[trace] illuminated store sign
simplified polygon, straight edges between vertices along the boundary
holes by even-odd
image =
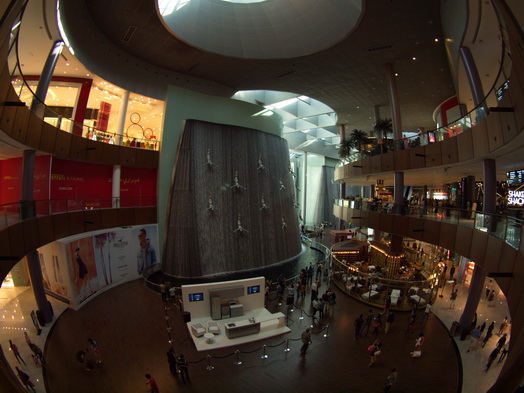
[[[510,184],[520,184],[524,183],[524,170],[516,170],[514,171],[510,171],[506,173],[507,179],[507,183]]]
[[[520,207],[524,206],[524,191],[509,190],[508,199],[508,205],[515,206],[520,206]]]

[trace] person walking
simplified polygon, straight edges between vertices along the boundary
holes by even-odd
[[[364,316],[364,323],[362,327],[361,336],[363,333],[364,329],[366,329],[366,331],[365,335],[367,336],[368,333],[372,322],[373,320],[373,313],[371,309],[369,309],[367,313]]]
[[[492,336],[493,328],[494,330],[494,322],[493,322],[488,326],[485,337],[482,344],[482,347],[485,347],[486,344]]]
[[[421,332],[416,340],[415,346],[415,350],[421,350],[421,348],[425,340],[425,338],[423,332]]]
[[[31,389],[32,391],[36,393],[36,391],[34,388],[34,383],[30,380],[30,376],[21,370],[16,366],[15,368],[20,379],[23,384],[28,390]]]
[[[34,354],[38,357],[40,361],[43,366],[47,366],[46,365],[45,359],[44,359],[42,350],[36,344],[32,343],[30,346],[30,347]]]
[[[96,363],[99,364],[102,362],[101,356],[101,352],[100,348],[95,340],[91,338],[88,338],[87,340],[90,345],[92,350],[94,354],[96,359]]]
[[[159,393],[159,389],[157,384],[154,378],[148,373],[144,375],[147,380],[146,385],[149,385],[149,389],[150,393]]]
[[[29,346],[33,343],[32,342],[29,335],[28,335],[27,331],[24,331],[25,340],[28,346],[31,347]]]
[[[494,307],[493,301],[495,296],[495,290],[492,290],[488,297],[488,307]]]
[[[378,336],[379,332],[380,329],[382,325],[381,315],[382,314],[378,313],[377,314],[373,320],[373,326],[374,330],[373,331],[373,335]]]
[[[493,362],[497,357],[498,356],[500,351],[500,347],[497,346],[491,353],[488,358],[487,364],[486,365],[485,372],[487,372],[491,366]]]
[[[506,316],[502,322],[499,329],[498,335],[501,336],[505,331],[508,325],[508,317]]]
[[[300,350],[301,355],[305,355],[309,346],[311,343],[311,335],[310,328],[308,328],[302,333],[301,338],[301,340],[303,344]]]
[[[456,269],[454,264],[453,264],[450,269],[450,274],[449,276],[450,280],[453,280],[453,277],[455,273],[455,269]]]
[[[360,314],[359,317],[356,318],[354,322],[355,330],[355,340],[359,338],[361,333],[362,327],[364,323],[363,314]]]
[[[475,350],[477,346],[478,342],[478,338],[479,339],[481,334],[480,330],[480,326],[478,326],[472,330],[470,334],[470,343],[468,347],[467,352],[470,352],[470,350]]]
[[[385,329],[384,333],[388,334],[390,330],[395,317],[393,311],[389,310],[387,311],[386,318]]]
[[[458,291],[457,289],[453,289],[450,296],[450,309],[455,309],[455,304],[457,296]]]
[[[25,362],[21,356],[19,351],[17,345],[12,342],[12,340],[9,340],[10,346],[10,348],[18,362],[20,363],[21,361],[25,366],[26,364]]]
[[[180,354],[177,361],[177,365],[183,382],[185,383],[189,382],[190,379],[188,371],[188,367],[189,365],[183,354]]]
[[[500,337],[498,341],[496,346],[500,349],[502,349],[504,346],[506,342],[507,338],[507,334],[506,333],[501,337]]]
[[[316,300],[318,296],[318,280],[315,280],[311,285],[311,301]]]
[[[177,359],[173,348],[171,346],[168,351],[166,353],[170,371],[173,376],[176,376],[177,374]]]
[[[432,308],[432,306],[429,302],[425,307],[423,319],[422,321],[427,321],[429,318],[430,313]]]
[[[499,358],[498,363],[501,363],[507,355],[507,354],[509,351],[509,341],[506,341],[506,342],[503,347]]]
[[[377,356],[381,354],[381,352],[382,342],[378,339],[377,339],[368,347],[368,351],[370,352],[370,362],[368,366],[369,367],[373,367],[376,362]]]
[[[398,375],[397,374],[396,368],[392,368],[390,372],[386,379],[386,383],[384,388],[384,392],[389,392],[392,386],[396,383]]]

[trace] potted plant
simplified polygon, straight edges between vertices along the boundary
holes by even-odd
[[[346,138],[340,141],[339,150],[338,152],[341,159],[345,159],[347,157],[351,154],[351,151],[354,146],[353,141],[350,139]]]
[[[369,142],[367,133],[364,131],[356,129],[353,129],[350,135],[350,140],[355,148],[360,152],[361,152],[362,146],[363,145],[367,144]]]

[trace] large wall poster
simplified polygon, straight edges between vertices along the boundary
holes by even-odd
[[[54,294],[59,298],[69,303],[73,300],[71,296],[72,292],[69,277],[69,271],[67,261],[67,257],[65,249],[65,245],[61,242],[53,242],[37,249],[43,278],[43,283],[45,290]]]
[[[95,257],[97,266],[99,285],[102,287],[110,286],[124,280],[133,279],[138,277],[135,260],[132,256],[134,252],[133,242],[136,240],[131,238],[131,230],[117,229],[119,230],[101,233],[93,236],[95,248]]]
[[[133,241],[135,245],[136,254],[136,264],[137,273],[141,275],[152,272],[157,264],[161,261],[157,258],[158,240],[158,230],[157,225],[148,225],[146,226],[134,227],[131,232]]]
[[[43,279],[43,284],[45,289],[75,307],[80,306],[106,289],[123,282],[135,279],[140,277],[140,265],[143,271],[151,272],[153,267],[159,265],[160,261],[157,257],[156,251],[158,247],[158,233],[157,224],[123,228],[85,233],[56,241],[38,249]]]
[[[69,264],[70,280],[72,284],[73,293],[72,295],[75,304],[79,304],[99,290],[98,276],[97,272],[94,248],[93,245],[93,236],[81,238],[68,243],[66,247]]]

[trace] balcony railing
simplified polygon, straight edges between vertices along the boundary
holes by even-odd
[[[114,208],[143,207],[152,207],[156,206],[156,197],[143,197],[145,196],[135,197],[128,196],[116,198],[114,197],[91,197],[81,198],[55,199],[28,201],[22,201],[15,203],[0,205],[0,228],[5,228],[23,221],[25,212],[32,211],[31,217],[40,217],[55,214],[91,210],[98,210]]]
[[[522,251],[523,241],[523,229],[524,220],[509,216],[488,213],[470,210],[458,209],[446,206],[427,207],[423,208],[416,206],[397,205],[393,203],[382,203],[341,199],[336,199],[334,205],[352,209],[399,215],[416,217],[458,225],[464,226],[488,233],[502,240],[515,249]]]
[[[147,149],[160,150],[159,132],[155,132],[149,127],[145,128],[136,121],[132,120],[132,124],[128,128],[133,127],[133,132],[141,129],[139,133],[128,134],[127,131],[120,133],[99,129],[94,126],[77,122],[58,112],[37,98],[33,89],[23,72],[19,54],[19,36],[21,28],[20,23],[31,23],[23,21],[25,5],[19,17],[13,26],[11,31],[9,49],[7,60],[9,70],[12,84],[22,104],[30,106],[36,103],[41,106],[44,114],[43,120],[49,124],[63,131],[80,135],[88,139],[95,140],[102,143],[115,144],[120,144],[127,147]],[[131,115],[137,115],[140,120],[138,112]],[[66,82],[59,82],[63,85]],[[94,87],[91,89],[96,89],[99,87]],[[144,101],[144,105],[149,104]],[[63,75],[58,76],[63,78]]]

